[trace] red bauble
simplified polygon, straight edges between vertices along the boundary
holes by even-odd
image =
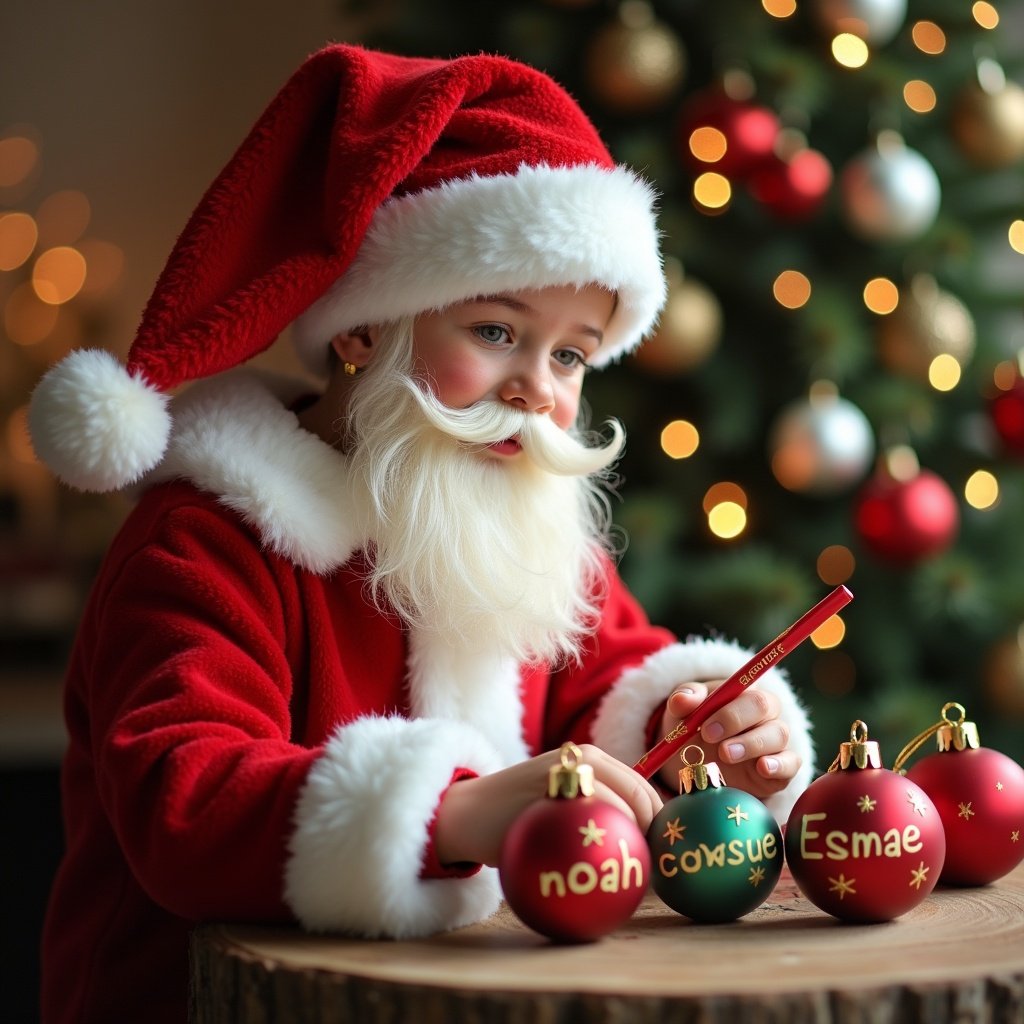
[[[788,820],[785,838],[786,861],[801,892],[821,910],[845,921],[874,922],[891,920],[913,909],[931,892],[939,878],[945,855],[945,837],[937,809],[923,789],[908,779],[882,767],[876,743],[868,741],[864,723],[856,722],[832,769],[812,783],[798,799]]]
[[[780,125],[777,115],[769,109],[750,102],[733,99],[722,88],[714,87],[696,95],[682,111],[679,123],[679,144],[684,163],[696,173],[713,170],[733,180],[743,180],[758,166],[772,156]],[[724,136],[725,150],[719,158],[709,161],[698,158],[691,148],[690,140],[695,131],[701,128],[715,129]]]
[[[943,721],[932,727],[937,736],[939,751],[922,759],[908,771],[907,777],[920,786],[934,802],[945,830],[946,856],[941,878],[942,883],[961,885],[985,885],[1010,872],[1024,859],[1024,768],[1002,753],[980,746],[975,724],[963,720],[964,708],[952,702],[943,707]],[[951,721],[945,716],[951,708],[958,708],[960,721]],[[897,767],[905,756],[901,753]],[[909,753],[919,744],[915,741]]]
[[[610,804],[593,796],[591,769],[571,759],[579,756],[578,748],[570,747],[575,755],[563,748],[561,768],[553,769],[549,797],[530,806],[514,821],[505,838],[499,858],[499,875],[506,900],[516,916],[532,929],[556,941],[575,942],[596,940],[627,920],[637,908],[650,882],[650,859],[645,837],[632,819]]]
[[[930,471],[919,469],[905,476],[894,476],[888,469],[880,468],[864,486],[855,502],[855,527],[862,541],[871,552],[883,559],[898,564],[909,564],[942,552],[951,545],[957,534],[959,523],[959,511],[956,499],[946,482]]]
[[[993,426],[1007,450],[1016,455],[1024,455],[1024,378],[1017,376],[1009,390],[999,392],[988,404]]]
[[[806,220],[819,210],[827,195],[833,179],[832,167],[828,160],[816,150],[803,148],[784,158],[774,154],[752,172],[749,183],[751,194],[779,218],[788,221]]]

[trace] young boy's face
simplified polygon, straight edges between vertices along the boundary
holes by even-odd
[[[441,311],[421,315],[416,319],[413,339],[414,373],[428,382],[441,402],[450,408],[465,408],[483,400],[502,401],[529,412],[548,414],[561,429],[567,429],[576,421],[585,368],[599,347],[615,306],[614,294],[593,284],[585,287],[564,286],[500,293],[458,303]],[[497,458],[516,454],[515,442],[504,442],[491,448]]]

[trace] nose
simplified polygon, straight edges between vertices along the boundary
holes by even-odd
[[[501,400],[522,410],[537,413],[551,413],[556,405],[550,370],[545,359],[520,360],[510,371],[500,384],[498,394]]]

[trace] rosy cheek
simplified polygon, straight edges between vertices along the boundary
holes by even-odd
[[[478,401],[486,395],[487,383],[469,360],[459,359],[449,359],[432,367],[432,374],[439,397],[443,403],[451,408],[464,408]]]

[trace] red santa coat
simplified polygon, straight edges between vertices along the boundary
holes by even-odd
[[[650,624],[611,568],[600,627],[586,642],[580,662],[555,672],[519,666],[489,653],[456,651],[411,632],[368,602],[363,585],[362,543],[345,527],[345,457],[304,431],[286,405],[290,392],[246,372],[195,386],[180,403],[172,449],[107,553],[81,624],[66,683],[66,713],[70,742],[62,776],[67,851],[54,886],[44,937],[44,1021],[184,1020],[188,930],[199,921],[297,922],[310,929],[396,937],[423,935],[477,921],[495,911],[501,896],[494,869],[446,872],[434,860],[430,829],[441,795],[459,772],[487,773],[570,739],[595,742],[630,764],[650,745],[650,717],[678,681],[727,675],[750,655],[733,643],[697,638],[682,644]],[[812,776],[807,718],[780,670],[772,669],[757,684],[779,693],[796,750],[805,758],[801,777],[768,802],[782,818]]]

